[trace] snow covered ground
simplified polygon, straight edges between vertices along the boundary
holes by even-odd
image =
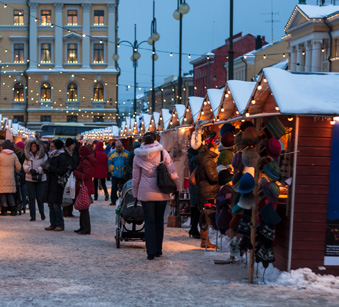
[[[44,227],[49,225],[48,220],[44,221],[29,222],[29,214],[18,216],[0,216],[0,306],[180,306],[339,306],[339,279],[334,277],[320,277],[305,269],[296,271],[291,274],[281,273],[271,267],[265,274],[267,284],[248,285],[245,280],[248,276],[248,270],[243,264],[215,265],[213,259],[224,259],[228,256],[226,238],[223,242],[224,252],[204,251],[199,247],[200,241],[187,237],[188,228],[165,228],[164,255],[152,261],[147,260],[143,242],[122,242],[120,250],[115,247],[114,230],[114,207],[109,206],[100,194],[99,200],[90,207],[92,234],[88,236],[81,236],[72,231],[78,228],[79,218],[65,218],[65,232],[44,231]]]

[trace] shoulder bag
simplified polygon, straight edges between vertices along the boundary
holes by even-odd
[[[35,181],[42,181],[42,174],[37,173],[35,174],[30,175],[32,176],[32,180]],[[33,162],[31,159],[31,167],[33,170]]]
[[[167,194],[174,193],[177,191],[177,187],[175,183],[172,179],[169,174],[166,166],[163,162],[163,150],[159,153],[161,154],[161,158],[160,163],[157,167],[157,185],[160,191],[163,193]]]
[[[80,186],[80,189],[75,201],[74,206],[75,209],[80,211],[81,210],[85,210],[89,208],[90,206],[91,201],[88,190],[83,180]]]

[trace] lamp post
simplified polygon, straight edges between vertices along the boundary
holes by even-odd
[[[183,15],[188,13],[190,9],[189,5],[186,2],[186,0],[177,0],[177,9],[174,11],[173,16],[176,20],[179,20],[179,63],[178,84],[178,103],[181,104],[182,102],[182,51],[182,17]]]
[[[151,101],[152,112],[156,111],[155,110],[155,86],[154,82],[155,74],[155,62],[158,58],[158,56],[155,52],[155,42],[159,40],[160,36],[157,32],[157,25],[155,15],[155,0],[153,0],[153,19],[151,23],[151,34],[147,41],[149,45],[152,45],[152,103]]]
[[[137,112],[136,111],[137,107],[136,92],[137,84],[136,75],[137,63],[141,56],[138,50],[141,44],[142,44],[148,41],[141,41],[139,44],[136,38],[136,24],[134,24],[134,43],[132,43],[126,40],[120,41],[117,46],[119,48],[121,43],[125,43],[129,44],[132,48],[133,49],[133,53],[131,57],[130,58],[133,63],[134,71],[134,91],[133,110],[133,117],[135,117]],[[117,61],[119,60],[119,56],[116,52],[113,56],[113,61]]]

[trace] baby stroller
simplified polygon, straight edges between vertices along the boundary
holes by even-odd
[[[118,200],[116,211],[116,233],[115,237],[116,243],[116,247],[119,248],[121,241],[140,240],[145,241],[144,224],[144,220],[143,211],[141,203],[137,201],[137,199],[133,197],[132,190],[132,180],[128,180],[125,184],[122,189],[121,194]]]

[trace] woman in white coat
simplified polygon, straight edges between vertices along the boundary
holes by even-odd
[[[0,191],[1,213],[3,215],[7,215],[7,211],[11,209],[11,215],[16,215],[16,207],[14,195],[16,192],[15,171],[17,174],[21,169],[21,165],[16,155],[12,149],[12,143],[8,140],[7,140],[1,144],[2,150],[0,154]]]

